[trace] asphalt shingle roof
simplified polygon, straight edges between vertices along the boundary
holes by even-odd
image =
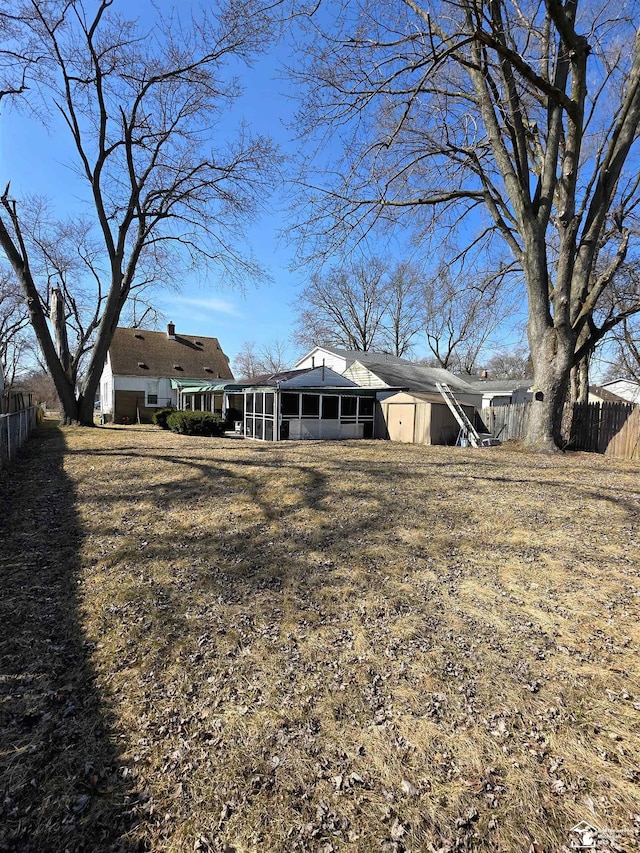
[[[151,331],[118,327],[115,332],[109,351],[112,370],[115,375],[163,377],[178,379],[200,379],[204,381],[225,380],[234,380],[228,358],[224,353],[217,338],[176,334],[174,339],[170,339],[166,332]]]
[[[429,367],[425,365],[406,363],[383,363],[367,362],[364,366],[387,385],[391,387],[402,387],[412,391],[421,391],[439,394],[436,383],[448,384],[453,392],[468,394],[477,392],[464,382],[445,369]]]

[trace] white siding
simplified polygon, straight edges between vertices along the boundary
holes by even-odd
[[[631,403],[640,404],[640,383],[627,379],[621,379],[605,383],[601,386]]]
[[[334,354],[320,347],[317,347],[295,364],[295,369],[302,369],[316,367],[324,365],[339,374],[342,374],[346,368],[347,362],[345,358]]]
[[[389,386],[367,368],[359,362],[356,362],[344,371],[344,376],[356,383],[359,387],[376,388],[388,388]]]
[[[102,413],[107,413],[111,414],[113,411],[113,394],[114,390],[113,385],[113,377],[110,360],[108,355],[104,366],[99,385],[101,408]]]

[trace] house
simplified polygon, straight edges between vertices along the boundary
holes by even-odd
[[[169,323],[165,332],[117,327],[110,346],[100,382],[100,398],[103,417],[114,422],[149,422],[155,410],[172,405],[177,407],[179,395],[185,387],[202,393],[197,399],[198,407],[221,411],[223,394],[219,392],[216,396],[212,391],[213,384],[233,379],[228,358],[221,348],[217,338],[177,334],[173,323]]]
[[[298,362],[297,366],[322,363],[327,364],[360,387],[376,391],[373,437],[413,443],[438,444],[454,444],[459,434],[461,426],[438,390],[438,383],[448,385],[472,422],[476,417],[475,409],[481,405],[482,397],[473,387],[447,370],[414,363],[401,358],[379,353],[337,350],[329,347],[317,347]]]
[[[319,366],[281,372],[253,378],[247,381],[218,383],[216,389],[224,394],[225,414],[238,422],[244,437],[264,441],[312,439],[334,440],[374,437],[375,391],[360,388],[354,383],[327,367]],[[188,397],[190,392],[185,390],[182,397]]]
[[[460,431],[460,425],[439,391],[438,384],[448,385],[470,420],[474,421],[476,407],[481,400],[467,384],[445,369],[404,362],[391,362],[377,363],[371,360],[366,362],[354,361],[343,374],[362,387],[376,389],[377,395],[375,436],[408,443],[437,444],[454,444]]]
[[[624,378],[619,379],[603,383],[600,387],[605,390],[611,392],[626,401],[637,405],[640,404],[640,382],[632,379]]]
[[[530,389],[533,379],[507,379],[491,380],[485,375],[458,375],[458,378],[471,387],[474,393],[481,396],[479,408],[493,407],[528,402],[533,398]]]
[[[345,350],[328,346],[317,346],[295,363],[294,369],[311,368],[324,365],[339,374],[343,374],[356,360],[363,364],[372,363],[388,363],[411,364],[408,360],[386,353],[368,352],[353,350]]]
[[[448,385],[458,400],[473,405],[479,405],[481,398],[468,384],[447,370],[409,362],[377,362],[372,358],[365,360],[356,360],[344,371],[344,375],[362,387],[369,387],[379,389],[378,399],[384,399],[384,392],[403,390],[440,396],[437,386],[438,383]]]
[[[604,387],[596,385],[590,385],[588,391],[588,403],[609,403],[613,402],[618,403],[627,403],[628,401]]]

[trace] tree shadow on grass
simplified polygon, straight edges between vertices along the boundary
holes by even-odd
[[[45,426],[37,432],[11,470],[0,473],[0,529],[2,577],[0,608],[0,772],[3,781],[0,808],[0,849],[25,853],[71,851],[130,851],[137,848],[126,839],[136,820],[138,801],[121,767],[108,720],[108,711],[94,682],[89,646],[83,635],[79,610],[80,548],[83,535],[76,510],[73,486],[63,471],[65,440],[59,428]]]

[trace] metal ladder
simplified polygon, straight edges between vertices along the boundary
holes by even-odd
[[[460,435],[465,437],[469,441],[473,447],[484,447],[499,443],[489,433],[479,434],[456,399],[449,386],[445,383],[436,382],[436,387],[452,412],[460,427]]]

